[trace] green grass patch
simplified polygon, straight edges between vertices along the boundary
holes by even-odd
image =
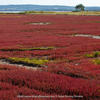
[[[34,59],[26,58],[21,58],[13,57],[9,57],[8,59],[15,62],[23,62],[24,64],[24,62],[29,64],[33,64],[42,65],[50,61],[45,59],[40,59],[32,58]]]
[[[92,58],[100,56],[100,51],[95,51],[97,52],[93,52],[92,54],[85,54],[84,56],[87,58]]]
[[[74,33],[73,36],[74,36],[78,33]]]
[[[85,54],[84,56],[87,58],[93,58],[95,56],[92,54]]]
[[[56,48],[54,47],[34,47],[32,48],[17,48],[19,49],[15,48],[0,48],[1,51],[22,51],[35,50],[50,50]]]
[[[74,12],[75,11],[67,12],[62,12],[48,11],[25,11],[23,12],[18,13],[21,14],[61,14],[74,15],[100,15],[100,11],[86,11]]]
[[[100,59],[94,59],[96,60],[91,60],[93,63],[97,65],[98,64],[100,64]]]
[[[56,13],[53,11],[37,11],[31,10],[33,11],[26,11],[20,12],[17,14],[47,14]]]
[[[98,57],[100,54],[100,52],[98,51],[93,53],[94,55],[94,57]]]
[[[56,48],[54,47],[36,47],[32,48],[21,48],[20,50],[24,51],[25,50],[48,50]]]

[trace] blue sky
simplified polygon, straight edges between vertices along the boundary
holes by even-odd
[[[72,6],[76,6],[77,4],[81,4],[81,3],[85,6],[100,6],[100,0],[2,0],[0,3],[0,5],[4,5],[15,4],[33,4],[46,5],[61,5]]]

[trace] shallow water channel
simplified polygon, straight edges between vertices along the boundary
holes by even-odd
[[[51,23],[46,22],[48,23],[30,23],[30,25],[47,25]]]
[[[100,39],[100,36],[91,35],[79,34],[74,35],[76,36],[80,36],[87,37],[91,38]]]

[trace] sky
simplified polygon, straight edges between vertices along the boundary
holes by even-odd
[[[13,5],[18,4],[32,4],[45,5],[59,5],[72,6],[76,6],[78,4],[83,4],[85,6],[99,6],[100,8],[100,0],[2,0],[0,3],[0,5],[4,5],[15,4]]]

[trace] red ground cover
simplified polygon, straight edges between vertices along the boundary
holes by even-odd
[[[10,58],[8,57],[27,58],[33,59],[34,58],[41,59],[45,59],[49,61],[43,65],[41,65],[41,70],[35,71],[8,65],[0,65],[0,100],[14,100],[14,99],[18,100],[22,99],[25,100],[29,99],[36,100],[49,100],[53,99],[58,100],[71,100],[76,99],[76,100],[80,99],[85,100],[91,99],[89,100],[99,100],[100,98],[100,63],[96,64],[92,62],[92,60],[99,59],[100,59],[100,39],[96,39],[88,37],[76,36],[74,35],[77,34],[83,34],[99,36],[100,34],[100,17],[98,16],[85,16],[63,15],[23,15],[4,14],[0,15],[0,59],[4,59],[8,60]],[[45,98],[33,98],[35,97],[29,98],[24,98],[26,97],[21,98],[17,97],[18,95],[23,96],[37,96],[41,95],[46,96],[55,96],[59,95],[66,96],[64,95],[71,96],[76,96],[74,95],[80,96],[84,96],[81,98],[75,97],[63,98],[59,97],[51,98],[53,97]],[[43,23],[45,24],[43,25],[33,25],[29,23]],[[51,47],[53,49],[45,49]],[[47,25],[44,23],[50,23]],[[43,67],[44,65],[48,67]]]

